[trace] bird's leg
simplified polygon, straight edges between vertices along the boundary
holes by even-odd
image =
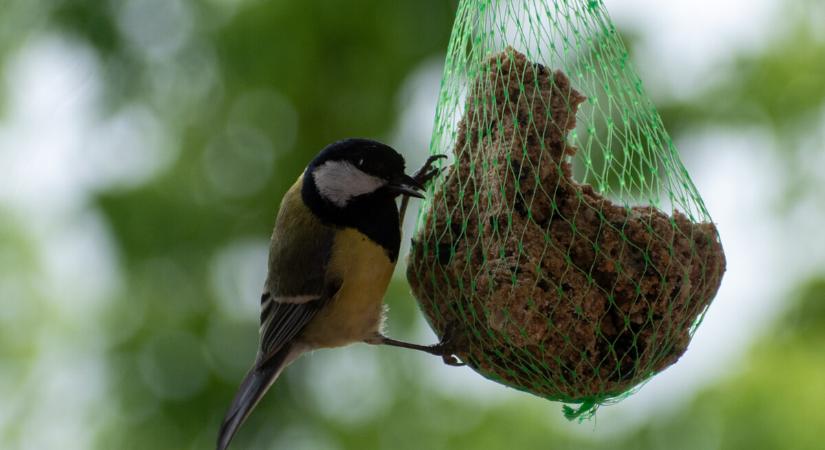
[[[412,177],[423,186],[433,178],[440,172],[440,168],[432,168],[433,163],[440,159],[447,158],[447,156],[442,154],[433,155],[428,158],[425,163]],[[403,223],[407,207],[409,202],[409,197],[405,195],[402,199],[399,211],[400,222]]]
[[[437,356],[441,356],[445,364],[453,366],[461,366],[465,365],[453,354],[451,345],[452,327],[448,327],[443,340],[438,344],[426,346],[406,342],[393,339],[378,333],[372,338],[365,340],[366,343],[376,345],[385,345],[422,351]],[[430,156],[425,163],[411,178],[417,181],[422,187],[433,178],[438,175],[441,169],[432,167],[433,163],[448,156],[442,154]],[[403,224],[407,207],[409,202],[409,196],[403,196],[399,210],[399,222]]]
[[[446,351],[445,347],[441,343],[427,346],[410,343],[389,338],[383,335],[364,342],[376,345],[385,345],[409,349],[425,352],[437,356],[441,356],[445,364],[453,366],[463,366],[465,363],[460,362],[456,356],[450,352]]]
[[[425,352],[437,356],[441,356],[445,364],[453,366],[464,366],[466,363],[461,362],[454,353],[453,331],[453,327],[448,327],[443,338],[440,343],[428,346],[415,344],[397,340],[387,337],[379,333],[371,339],[364,340],[366,343],[376,345],[385,345],[415,350]]]

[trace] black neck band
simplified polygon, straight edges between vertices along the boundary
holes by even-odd
[[[310,210],[326,224],[341,227],[349,227],[354,228],[385,249],[390,260],[396,262],[400,247],[400,232],[399,215],[394,196],[382,188],[373,193],[353,198],[345,207],[338,207],[322,197],[319,193],[309,167],[303,176],[302,195],[303,200]]]

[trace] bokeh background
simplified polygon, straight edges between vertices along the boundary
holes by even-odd
[[[267,243],[279,199],[313,154],[326,143],[347,136],[372,136],[403,150],[412,168],[426,157],[443,61],[457,0],[201,0],[0,0],[0,449],[204,449],[212,447],[219,422],[256,349],[257,303],[264,276]],[[361,345],[315,353],[291,366],[237,437],[235,448],[312,450],[431,449],[822,449],[825,389],[825,4],[817,0],[604,0],[631,48],[634,60],[720,230],[728,257],[728,272],[716,300],[684,358],[620,404],[602,407],[591,421],[564,421],[558,405],[491,383],[465,368],[447,367],[427,355]],[[400,268],[388,296],[391,336],[425,343],[435,341],[414,304]]]

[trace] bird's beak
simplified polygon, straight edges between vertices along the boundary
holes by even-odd
[[[390,191],[400,195],[405,195],[420,198],[424,198],[424,196],[421,192],[424,188],[421,184],[413,178],[405,174],[403,174],[396,178],[389,183],[388,187]]]

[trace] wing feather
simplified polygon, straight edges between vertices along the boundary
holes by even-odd
[[[300,190],[302,182],[300,177],[284,197],[272,237],[269,260],[269,272],[264,292],[261,299],[259,360],[263,361],[275,354],[286,344],[293,340],[318,312],[335,294],[341,283],[327,272],[336,230],[320,222],[303,203]]]

